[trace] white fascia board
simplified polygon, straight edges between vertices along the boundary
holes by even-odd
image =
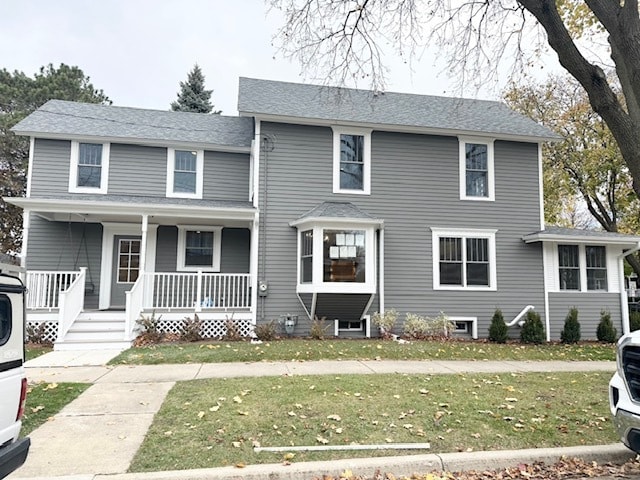
[[[256,214],[254,208],[240,208],[236,209],[208,207],[189,205],[161,205],[135,204],[120,202],[91,202],[75,200],[69,200],[26,198],[10,198],[2,198],[8,203],[37,212],[58,212],[62,211],[71,213],[94,214],[128,214],[139,215],[143,214],[169,216],[180,216],[192,218],[210,217],[214,214],[216,218],[243,220],[253,220]]]
[[[38,139],[73,140],[83,142],[132,144],[136,145],[160,147],[171,147],[197,150],[197,149],[222,152],[235,153],[251,153],[251,146],[235,146],[214,144],[205,142],[191,142],[155,139],[151,139],[142,137],[123,137],[107,136],[81,135],[70,133],[58,133],[34,132],[33,131],[14,131],[19,135],[32,136]]]
[[[555,242],[567,244],[604,244],[619,245],[633,247],[637,245],[640,241],[640,237],[619,238],[604,236],[589,236],[573,235],[551,234],[540,234],[536,234],[523,236],[522,238],[525,243],[548,242]]]
[[[363,219],[355,218],[333,217],[309,217],[297,220],[288,223],[292,227],[296,227],[300,229],[310,226],[320,226],[335,225],[340,227],[347,226],[359,226],[368,227],[372,226],[382,228],[384,224],[383,219]]]
[[[321,119],[290,116],[248,112],[239,112],[239,116],[251,116],[258,120],[269,122],[316,126],[340,126],[348,128],[355,127],[365,128],[377,131],[395,132],[424,134],[446,136],[473,136],[487,139],[504,140],[531,143],[558,142],[564,140],[560,137],[544,136],[521,135],[495,132],[486,132],[471,130],[436,128],[438,127],[425,127],[405,125],[385,124],[365,122],[347,121],[343,119]]]

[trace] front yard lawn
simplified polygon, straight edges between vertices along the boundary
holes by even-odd
[[[180,382],[170,392],[130,467],[131,472],[202,468],[231,465],[346,458],[362,456],[410,454],[406,451],[255,453],[252,447],[408,443],[430,443],[431,449],[413,453],[432,453],[563,446],[613,443],[617,440],[609,418],[607,394],[608,373],[562,373],[531,374],[403,375],[344,375],[271,377]]]
[[[332,360],[338,359],[351,360],[510,360],[518,361],[535,360],[564,360],[568,361],[615,360],[615,349],[613,344],[589,343],[570,345],[558,344],[526,345],[519,343],[496,344],[483,341],[416,341],[405,344],[391,341],[377,340],[329,340],[287,339],[254,344],[247,342],[216,342],[161,344],[128,349],[112,360],[111,364],[211,363],[220,362],[293,361]]]
[[[76,383],[39,383],[28,386],[27,397],[24,416],[22,422],[21,436],[26,436],[56,414],[66,405],[76,398],[90,386],[90,384]]]

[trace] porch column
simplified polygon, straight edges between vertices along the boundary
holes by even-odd
[[[140,273],[144,273],[146,264],[147,237],[148,229],[148,215],[142,215],[141,238],[141,244],[139,266]]]
[[[24,208],[23,213],[23,224],[22,243],[21,248],[20,259],[21,267],[26,268],[27,247],[28,243],[29,234],[30,216],[30,210]]]

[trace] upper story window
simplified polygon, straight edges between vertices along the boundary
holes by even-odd
[[[495,230],[446,230],[432,227],[433,243],[433,263],[434,289],[467,289],[496,290],[497,277],[496,273]]]
[[[194,151],[168,148],[167,171],[167,188],[166,193],[167,197],[196,198],[202,198],[203,184],[203,163],[204,153],[202,150]]]
[[[488,141],[485,139],[479,139],[460,137],[459,155],[460,183],[460,198],[472,200],[495,200],[494,183],[494,154],[493,141]]]
[[[109,158],[110,144],[90,143],[72,141],[71,148],[70,170],[69,181],[69,191],[75,193],[107,193]]]
[[[177,269],[180,271],[195,271],[199,270],[208,271],[219,271],[221,260],[221,239],[222,227],[196,226],[178,226],[178,245],[177,256],[178,262]]]
[[[334,147],[333,156],[333,193],[362,194],[370,194],[371,147],[371,131],[362,129],[350,129],[333,127],[333,143]]]
[[[576,245],[558,245],[558,264],[559,286],[560,290],[564,290],[583,291],[586,284],[586,291],[608,291],[606,247],[602,246]]]

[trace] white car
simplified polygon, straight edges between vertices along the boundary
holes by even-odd
[[[618,340],[616,353],[617,361],[617,370],[609,383],[609,402],[615,428],[622,442],[633,451],[640,453],[640,330],[625,335]]]
[[[18,468],[25,462],[30,446],[30,438],[20,438],[21,422],[25,404],[27,387],[24,365],[24,340],[25,336],[24,309],[25,288],[20,279],[14,276],[3,273],[5,269],[0,264],[0,480]]]

